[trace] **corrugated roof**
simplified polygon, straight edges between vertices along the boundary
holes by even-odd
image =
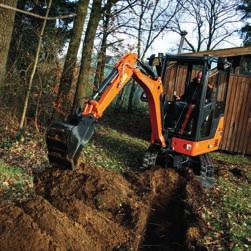
[[[188,56],[194,55],[199,56],[206,55],[210,55],[222,57],[230,57],[246,55],[251,55],[251,46],[247,46],[249,47],[241,47],[229,48],[225,49],[211,50],[203,51],[195,53],[185,53],[182,55],[190,55]]]

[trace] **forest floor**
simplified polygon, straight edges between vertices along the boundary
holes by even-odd
[[[47,161],[43,130],[37,131],[31,128],[27,130],[25,140],[19,142],[15,141],[16,131],[16,122],[14,117],[6,117],[6,111],[0,111],[0,115],[6,118],[0,122],[0,250],[155,250],[249,250],[251,243],[250,227],[251,205],[251,194],[250,190],[251,176],[251,162],[247,157],[218,153],[212,154],[216,169],[217,182],[214,188],[208,189],[203,188],[189,169],[179,173],[172,169],[158,167],[144,172],[139,172],[137,168],[148,145],[148,138],[150,134],[148,118],[141,114],[114,113],[110,111],[98,125],[94,138],[83,151],[82,162],[78,170],[70,171],[51,170]]]

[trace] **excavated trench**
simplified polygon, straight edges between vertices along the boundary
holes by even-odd
[[[21,204],[13,204],[5,202],[0,202],[0,250],[139,250],[205,250],[199,245],[198,240],[203,233],[204,226],[195,212],[199,206],[203,193],[200,187],[189,172],[179,174],[171,169],[156,168],[142,173],[127,173],[123,176],[106,169],[91,167],[86,167],[82,165],[78,171],[70,171],[48,170],[35,179],[35,187],[37,195],[34,199]]]

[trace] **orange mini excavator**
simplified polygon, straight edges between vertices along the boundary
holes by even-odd
[[[144,157],[142,165],[143,169],[150,168],[160,161],[162,165],[171,165],[176,168],[192,165],[199,167],[198,172],[205,177],[211,176],[213,171],[211,162],[208,153],[218,149],[223,133],[224,110],[229,76],[229,63],[221,58],[206,56],[197,56],[165,55],[161,54],[157,56],[153,55],[149,58],[149,65],[144,64],[135,53],[128,53],[120,59],[111,72],[91,99],[85,102],[83,109],[79,112],[70,116],[66,122],[53,123],[48,129],[46,139],[48,150],[48,158],[53,167],[64,169],[74,169],[77,165],[81,150],[88,142],[93,135],[96,122],[102,117],[103,113],[126,84],[133,78],[143,89],[141,100],[148,102],[151,124],[151,144]],[[167,81],[168,95],[164,93],[162,83]],[[199,72],[200,78],[196,83],[194,76]]]

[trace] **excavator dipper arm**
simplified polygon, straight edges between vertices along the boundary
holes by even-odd
[[[165,140],[162,133],[161,99],[163,91],[162,83],[160,78],[151,76],[148,68],[139,61],[137,54],[133,53],[128,53],[121,58],[115,66],[110,75],[106,78],[101,86],[91,99],[84,103],[83,111],[75,121],[68,121],[65,123],[55,123],[50,126],[48,130],[46,139],[47,143],[49,161],[54,167],[66,169],[74,169],[77,165],[79,156],[82,149],[89,141],[94,132],[95,124],[100,117],[102,117],[103,113],[126,84],[133,78],[143,89],[147,96],[149,107],[152,133],[151,136],[151,143],[160,145],[161,147],[165,147]]]

